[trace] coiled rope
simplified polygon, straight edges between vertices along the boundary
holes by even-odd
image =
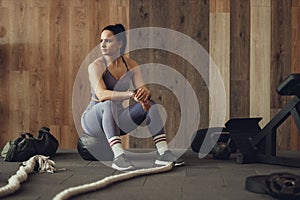
[[[121,174],[109,176],[102,179],[98,181],[90,183],[68,188],[57,194],[52,200],[65,200],[73,196],[93,191],[101,189],[113,183],[122,181],[130,179],[136,177],[146,175],[161,173],[169,171],[174,167],[173,163],[164,166],[145,169],[141,169],[127,172]],[[15,175],[11,176],[8,181],[7,185],[0,187],[0,197],[3,197],[13,193],[19,190],[21,183],[27,180],[29,174],[36,171],[41,173],[44,172],[53,173],[57,171],[65,170],[64,168],[60,169],[55,169],[55,162],[49,159],[50,158],[45,156],[37,155],[32,157],[28,160],[22,163]]]
[[[37,155],[32,157],[28,160],[22,163],[15,175],[11,176],[8,181],[8,184],[0,188],[0,197],[3,197],[13,193],[19,189],[22,182],[26,181],[28,177],[28,174],[37,171],[42,173],[43,172],[53,173],[58,170],[55,169],[55,163],[47,157],[42,155]]]

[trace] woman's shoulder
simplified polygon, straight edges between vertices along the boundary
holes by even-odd
[[[103,57],[100,57],[96,59],[91,63],[90,64],[88,68],[90,72],[92,70],[95,71],[93,70],[100,71],[104,71],[105,69],[105,64],[103,62]]]
[[[132,69],[138,66],[137,62],[133,59],[126,56],[123,56],[124,59],[127,64],[129,69]]]
[[[90,64],[93,65],[99,65],[104,66],[104,64],[103,57],[100,57],[96,59]]]
[[[100,68],[98,67],[102,68],[105,67],[104,60],[103,62],[103,57],[100,57],[96,59],[91,63],[90,63],[89,67],[97,67]]]

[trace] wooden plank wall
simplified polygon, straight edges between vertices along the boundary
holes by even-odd
[[[271,44],[271,69],[270,73],[271,85],[270,91],[271,97],[271,103],[270,107],[271,115],[272,116],[278,112],[290,99],[289,97],[282,97],[277,94],[275,89],[279,82],[287,76],[291,71],[291,1],[287,0],[281,1],[272,1],[272,21]],[[290,120],[289,118],[288,121],[281,126],[278,134],[277,135],[279,149],[289,148],[291,139],[289,134],[284,133],[290,133],[291,129]]]
[[[55,136],[60,140],[61,148],[76,148],[77,133],[74,126],[72,111],[72,90],[74,80],[81,63],[88,54],[98,43],[100,29],[108,24],[122,23],[129,28],[134,28],[148,26],[155,26],[173,29],[188,35],[197,41],[208,51],[219,68],[225,85],[226,95],[227,104],[226,108],[227,112],[226,119],[237,117],[252,117],[263,116],[262,127],[277,112],[281,109],[290,98],[279,96],[276,92],[276,87],[285,76],[293,72],[300,72],[300,0],[206,0],[202,1],[188,0],[87,0],[55,0],[51,1],[41,0],[0,0],[0,115],[2,121],[0,131],[0,148],[4,145],[6,141],[17,137],[19,132],[23,130],[37,132],[38,128],[44,125],[50,126]],[[191,65],[184,60],[173,54],[157,50],[144,50],[140,52],[133,52],[129,55],[133,57],[141,64],[153,62],[172,66],[189,80],[193,88],[197,93],[201,111],[201,121],[199,128],[207,127],[209,122],[209,95],[204,81]],[[154,98],[165,107],[168,117],[165,127],[171,140],[179,126],[180,117],[178,101],[167,88],[156,85],[150,85],[156,92]],[[280,129],[278,136],[278,147],[281,149],[300,150],[300,137],[293,120],[288,120]],[[126,140],[128,147],[152,147],[152,141],[129,137],[130,141]]]
[[[271,30],[271,0],[264,0],[262,1],[250,1],[250,67],[250,117],[264,116],[260,124],[263,127],[270,119],[270,67],[271,37],[270,38]]]
[[[208,35],[209,31],[209,1],[167,0],[134,0],[130,2],[130,28],[148,27],[146,26],[167,28],[179,31],[191,37],[202,45],[207,51],[209,47]],[[208,114],[209,110],[208,105],[208,90],[202,78],[195,70],[192,65],[182,58],[177,55],[156,49],[142,50],[138,52],[133,52],[129,55],[136,59],[138,63],[142,64],[147,63],[160,63],[171,67],[175,69],[183,75],[189,81],[197,95],[200,106],[200,110],[201,121],[199,127],[203,128],[208,126]],[[158,103],[164,106],[168,117],[165,126],[169,141],[174,137],[178,130],[181,118],[180,113],[180,107],[176,98],[172,93],[162,86],[150,86],[153,92],[153,98]],[[130,137],[130,147],[153,147],[153,142],[151,138],[143,139],[134,137]],[[158,77],[160,72],[153,72],[150,73],[156,73]],[[183,141],[191,138],[182,138]],[[176,79],[176,77],[167,77],[172,78]],[[188,121],[190,119],[182,119]],[[179,143],[177,147],[181,147]]]
[[[226,96],[221,98],[226,101],[226,117],[225,121],[229,120],[230,116],[230,0],[217,1],[219,0],[210,0],[210,16],[209,23],[210,27],[209,34],[209,52],[212,59],[216,65],[219,69],[224,85],[226,93]],[[220,88],[216,88],[210,92],[218,93]],[[209,82],[214,82],[213,78],[210,77]]]
[[[29,131],[35,134],[41,126],[49,126],[53,134],[60,140],[60,148],[68,149],[76,147],[78,135],[73,122],[72,105],[72,94],[73,84],[78,70],[85,57],[99,43],[99,33],[104,26],[111,23],[121,23],[128,27],[129,23],[128,0],[91,0],[87,1],[79,0],[55,0],[51,1],[45,0],[38,1],[34,0],[0,0],[0,91],[0,114],[1,118],[0,139],[0,148],[8,141],[17,137],[20,131]]]
[[[230,5],[230,118],[244,117],[248,117],[250,114],[250,55],[250,0],[231,0]]]
[[[299,0],[295,1],[287,0],[283,1],[275,0],[257,0],[247,1],[231,0],[230,46],[231,50],[230,55],[230,78],[231,82],[230,117],[253,117],[260,116],[264,118],[259,125],[263,126],[292,98],[279,96],[276,91],[277,85],[289,74],[293,72],[300,72],[299,65],[296,60],[299,56],[297,49],[299,49],[299,44],[298,40],[299,36],[299,9]],[[293,120],[289,119],[278,129],[277,139],[277,143],[279,150],[299,150],[299,132],[295,127]]]
[[[292,2],[291,15],[291,72],[294,73],[299,73],[300,71],[300,50],[299,52],[300,46],[300,0],[293,0]],[[289,140],[290,145],[287,149],[296,150],[300,150],[300,136],[295,124],[293,120],[291,122],[291,127],[290,142]]]

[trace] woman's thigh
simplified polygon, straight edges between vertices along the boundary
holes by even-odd
[[[129,106],[125,109],[119,114],[119,124],[118,124],[121,131],[121,135],[123,133],[128,133],[137,128],[146,118],[147,114],[143,109],[140,103],[136,103],[134,104]]]
[[[83,130],[88,134],[93,136],[97,136],[102,133],[103,133],[102,122],[103,112],[103,108],[101,107],[105,106],[100,103],[99,103],[95,105],[89,110],[85,111],[85,112],[82,117],[81,122]]]

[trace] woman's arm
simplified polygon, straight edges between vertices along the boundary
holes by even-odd
[[[142,74],[140,69],[138,65],[135,61],[130,59],[129,62],[130,66],[132,67],[133,77],[133,81],[135,88],[137,88],[136,92],[134,96],[135,99],[139,101],[144,101],[148,100],[151,96],[150,90],[146,87],[142,77]]]
[[[110,90],[107,90],[106,86],[103,80],[102,75],[106,69],[101,60],[100,59],[93,62],[88,68],[89,78],[91,85],[91,86],[95,92],[95,94],[97,97],[99,102],[101,102],[107,100],[118,100],[120,101],[128,99],[132,97],[133,97],[134,93],[130,91],[119,92]]]

